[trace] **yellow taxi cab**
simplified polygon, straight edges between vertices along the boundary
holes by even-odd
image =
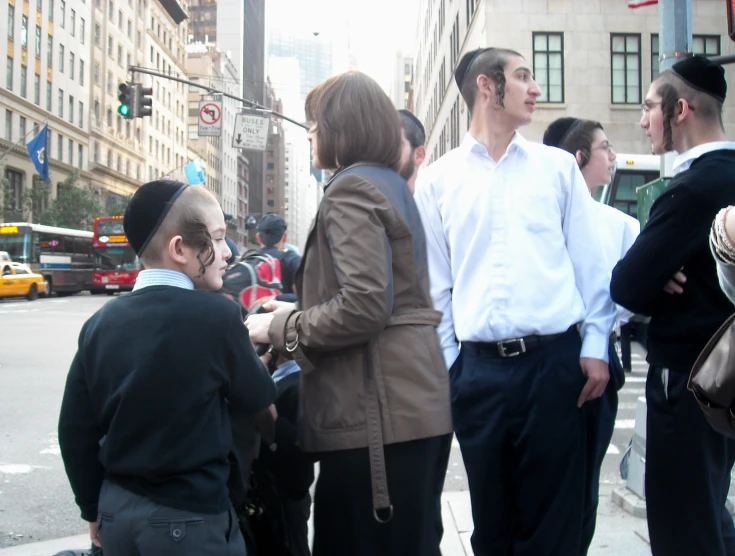
[[[46,294],[46,285],[43,275],[33,273],[28,266],[20,263],[8,262],[0,260],[0,297],[24,296],[30,301],[37,299],[40,294]]]

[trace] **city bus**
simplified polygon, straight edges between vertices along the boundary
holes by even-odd
[[[128,241],[124,231],[122,216],[112,216],[110,217],[99,217],[94,220],[93,229],[93,245],[95,256],[95,268],[93,275],[91,293],[96,294],[106,293],[110,295],[120,291],[132,291],[140,268],[140,263]]]
[[[0,223],[0,251],[7,252],[12,261],[28,265],[34,273],[42,274],[46,283],[46,296],[54,292],[58,295],[68,295],[91,289],[92,273],[94,266],[94,254],[92,248],[92,232],[28,223]]]
[[[633,217],[638,219],[637,188],[660,178],[660,156],[656,155],[624,154],[620,152],[617,156],[617,167],[611,184],[605,186],[602,191],[600,200],[606,204],[612,206]]]

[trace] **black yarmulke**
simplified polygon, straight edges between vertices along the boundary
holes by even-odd
[[[133,196],[125,212],[123,224],[125,233],[132,248],[139,257],[158,229],[174,202],[187,186],[183,183],[169,180],[159,180],[143,184]]]
[[[691,87],[701,92],[708,94],[721,102],[725,101],[727,90],[727,84],[725,78],[725,70],[721,65],[714,63],[705,57],[701,56],[694,56],[686,58],[672,66],[671,71]]]
[[[480,54],[489,49],[485,48],[479,48],[468,52],[461,58],[454,75],[458,88],[461,90],[468,69]]]
[[[542,141],[544,145],[560,148],[569,132],[580,120],[576,118],[568,117],[563,117],[552,122],[544,133]]]

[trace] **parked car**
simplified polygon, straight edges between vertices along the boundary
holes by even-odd
[[[46,283],[42,275],[33,273],[27,265],[11,262],[0,261],[0,297],[17,297],[24,296],[30,301],[37,299],[39,295],[46,295]]]

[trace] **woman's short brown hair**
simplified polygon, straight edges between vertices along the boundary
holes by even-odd
[[[355,71],[351,71],[331,77],[316,87],[307,95],[305,107],[307,118],[316,125],[317,145],[317,158],[325,169],[343,168],[359,162],[371,162],[398,170],[400,165],[401,137],[399,116],[388,97],[376,81],[365,74]]]

